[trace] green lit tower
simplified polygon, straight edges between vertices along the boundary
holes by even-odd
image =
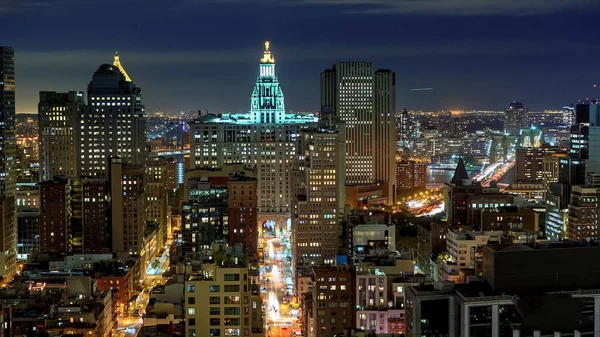
[[[260,73],[253,91],[251,98],[251,119],[253,123],[262,124],[280,124],[284,122],[285,116],[285,110],[284,97],[277,78],[275,74],[275,60],[270,50],[270,43],[266,41],[264,55],[260,62]]]

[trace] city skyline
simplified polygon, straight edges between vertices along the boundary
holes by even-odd
[[[588,97],[600,96],[600,89],[595,89],[594,60],[598,47],[593,44],[593,16],[599,6],[588,1],[554,2],[531,1],[524,5],[510,0],[496,6],[474,5],[470,2],[458,0],[442,4],[430,1],[418,5],[401,1],[377,1],[366,7],[361,0],[348,5],[335,1],[304,1],[300,3],[291,0],[274,6],[270,1],[257,1],[250,5],[242,1],[180,1],[167,6],[157,1],[146,2],[142,10],[130,2],[111,7],[115,2],[108,1],[103,8],[119,8],[110,12],[114,20],[119,20],[135,10],[139,11],[137,20],[121,20],[121,25],[105,25],[101,13],[90,15],[97,8],[88,2],[52,1],[42,3],[9,1],[0,5],[0,17],[15,31],[2,43],[14,47],[17,58],[17,113],[36,111],[38,92],[46,90],[83,90],[97,65],[110,62],[115,51],[120,52],[124,66],[137,84],[144,88],[144,98],[149,112],[203,109],[215,111],[249,111],[248,85],[256,76],[255,62],[265,40],[271,41],[278,56],[278,67],[282,85],[286,90],[288,111],[317,111],[319,107],[319,72],[338,61],[366,60],[398,73],[397,87],[398,109],[422,110],[455,109],[503,109],[511,100],[519,100],[532,110],[555,109]],[[206,34],[214,29],[218,26],[219,34]],[[420,88],[433,88],[433,90],[413,91]],[[324,21],[331,24],[311,24]],[[83,31],[72,27],[87,27]],[[230,96],[224,101],[223,92]]]

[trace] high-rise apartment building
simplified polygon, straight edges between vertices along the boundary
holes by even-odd
[[[72,177],[76,177],[80,174],[78,168],[80,162],[78,148],[79,140],[77,135],[79,116],[79,110],[84,104],[83,92],[77,91],[71,91],[67,93],[61,93],[45,91],[41,91],[39,95],[38,114],[39,136],[40,178],[41,181],[51,180],[55,177],[59,176]]]
[[[73,201],[71,202],[72,212],[72,218],[71,223],[74,227],[81,228],[81,236],[82,252],[85,254],[105,254],[111,252],[111,230],[110,223],[111,217],[109,205],[109,186],[107,181],[103,179],[71,179],[71,188]]]
[[[41,200],[40,219],[40,250],[43,252],[67,252],[71,251],[70,215],[71,211],[70,198],[70,190],[68,180],[64,179],[51,180],[40,183],[40,196]]]
[[[520,130],[529,128],[528,117],[528,109],[524,107],[523,102],[513,101],[505,111],[505,117],[504,128],[506,133],[513,135],[518,135]]]
[[[314,315],[313,324],[307,327],[307,336],[324,337],[332,337],[349,330],[355,327],[354,320],[354,302],[356,271],[353,266],[325,266],[313,268],[314,277],[312,291],[312,315]]]
[[[250,278],[248,276],[248,268],[243,265],[235,263],[227,264],[219,266],[213,266],[212,270],[202,275],[195,275],[185,282],[185,313],[187,336],[250,336],[252,330],[251,317],[255,314],[260,315],[260,307],[256,308],[251,302]]]
[[[279,228],[283,228],[291,211],[290,165],[295,154],[300,130],[308,124],[316,122],[316,116],[285,113],[284,98],[275,71],[275,59],[267,42],[259,67],[259,74],[251,98],[250,113],[204,114],[190,124],[191,143],[190,160],[191,169],[218,168],[228,164],[243,164],[256,170],[258,182],[258,192],[259,210],[258,223],[273,219]]]
[[[567,232],[563,234],[565,238],[576,240],[598,240],[598,188],[588,188],[580,186],[574,186],[572,190],[571,199],[568,208],[568,215]]]
[[[406,160],[396,162],[396,183],[398,189],[409,189],[419,187],[425,187],[427,182],[426,178],[427,170],[427,165],[424,163],[411,160],[412,161],[404,161]]]
[[[542,158],[542,182],[544,189],[546,192],[550,191],[550,184],[558,182],[558,180],[560,169],[560,159],[566,157],[565,155],[552,154],[554,155],[544,155]]]
[[[112,252],[128,252],[131,254],[140,254],[142,250],[146,227],[146,193],[145,186],[146,184],[144,166],[140,165],[124,164],[122,158],[110,158],[110,188],[111,226]]]
[[[237,243],[242,243],[245,253],[255,256],[258,252],[258,228],[257,224],[258,206],[257,190],[258,184],[257,179],[252,177],[248,177],[242,172],[238,173],[236,172],[230,178],[227,184],[228,188],[228,217],[229,221],[228,240],[228,245],[233,247]]]
[[[0,225],[0,276],[6,281],[11,280],[16,271],[17,237],[17,220],[15,200],[16,182],[16,169],[15,165],[16,149],[15,120],[15,60],[13,48],[0,46],[0,120],[1,124],[0,131]]]
[[[147,202],[147,222],[158,225],[158,242],[159,247],[163,247],[166,244],[168,223],[167,225],[168,216],[166,188],[167,184],[167,163],[164,159],[156,157],[158,158],[149,158],[146,166],[147,178],[146,194]]]
[[[80,143],[80,173],[82,177],[107,178],[108,158],[120,156],[125,164],[144,165],[146,156],[146,119],[141,99],[141,89],[134,84],[123,69],[117,54],[113,65],[104,64],[99,67],[88,86],[87,104],[80,112],[80,127],[78,128]]]
[[[544,178],[543,158],[546,156],[556,156],[567,155],[567,153],[558,147],[547,147],[524,147],[516,149],[516,181],[521,182],[541,182]]]
[[[28,255],[34,250],[39,251],[40,245],[40,226],[39,221],[40,217],[40,193],[39,186],[35,186],[30,184],[21,184],[17,186],[16,197],[17,205],[18,239],[18,254],[17,258],[20,260],[26,260]]]
[[[345,204],[344,178],[345,166],[344,144],[345,138],[345,131],[344,124],[334,115],[330,113],[324,115],[315,128],[302,131],[299,147],[297,162],[295,163],[292,187],[294,191],[292,223],[292,249],[296,264],[308,264],[313,262],[333,264],[340,247],[340,238],[342,234],[340,226]]]
[[[389,204],[394,201],[395,185],[395,168],[396,116],[395,74],[389,70],[375,70],[373,63],[369,62],[337,62],[333,68],[325,70],[321,75],[321,105],[327,109],[333,109],[336,114],[346,125],[346,185],[352,185],[387,184],[386,195]]]
[[[179,256],[181,257],[188,253],[193,253],[210,248],[215,241],[219,241],[227,239],[229,231],[228,200],[228,192],[226,188],[211,185],[208,181],[198,180],[193,179],[188,181],[188,202],[184,203],[182,209],[182,227],[178,234],[176,241]]]

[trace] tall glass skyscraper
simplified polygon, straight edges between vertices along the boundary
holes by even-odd
[[[17,226],[15,192],[16,188],[16,172],[15,159],[16,155],[15,114],[15,60],[13,48],[0,46],[0,162],[0,209],[2,220],[0,228],[0,274],[3,278],[3,282],[9,281],[14,275],[16,271],[17,237]]]
[[[346,185],[357,185],[386,184],[386,190],[388,203],[393,202],[395,191],[395,150],[396,132],[395,111],[396,107],[395,80],[395,74],[389,70],[375,70],[373,62],[337,62],[333,68],[325,70],[321,75],[321,104],[323,110],[332,109],[339,118],[346,124]]]

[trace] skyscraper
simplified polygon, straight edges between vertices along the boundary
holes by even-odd
[[[307,125],[316,122],[316,116],[285,113],[284,98],[275,73],[275,63],[270,44],[265,42],[265,49],[259,65],[259,75],[251,96],[250,113],[204,114],[190,124],[191,143],[190,160],[192,169],[220,168],[226,165],[242,164],[256,171],[258,182],[258,223],[270,220],[275,221],[280,230],[285,225],[291,211],[290,167],[292,159],[296,152],[297,142],[301,129]]]
[[[12,279],[16,271],[17,237],[17,223],[15,193],[16,189],[16,169],[15,165],[16,149],[15,126],[15,61],[13,48],[0,46],[0,165],[0,209],[1,213],[0,240],[0,274],[3,278],[3,282]]]
[[[321,75],[321,103],[325,110],[332,108],[346,126],[346,185],[353,185],[386,184],[386,190],[388,203],[392,203],[394,199],[395,183],[395,146],[396,136],[395,107],[396,103],[395,86],[395,73],[389,70],[375,70],[373,63],[369,62],[337,62],[333,68],[325,70]]]
[[[324,115],[315,128],[302,131],[298,152],[297,160],[294,166],[292,185],[294,191],[292,223],[292,247],[295,264],[323,263],[332,264],[339,251],[340,244],[339,239],[342,235],[340,224],[345,205],[344,179],[345,175],[345,152],[344,148],[345,136],[344,123],[330,113]]]
[[[523,129],[529,128],[527,117],[528,113],[528,109],[524,107],[523,103],[516,101],[510,102],[509,108],[505,109],[505,133],[513,135],[518,135],[520,130]]]
[[[77,91],[71,91],[67,93],[60,93],[54,92],[42,91],[39,93],[38,118],[39,132],[40,176],[41,181],[51,180],[56,176],[75,177],[79,175],[79,170],[78,147],[79,140],[76,136],[78,127],[79,115],[79,110],[84,104],[83,92]]]
[[[284,97],[277,77],[275,74],[275,60],[270,49],[270,43],[266,41],[264,55],[260,62],[260,73],[251,97],[251,119],[253,123],[280,124],[285,121],[285,110]]]
[[[146,156],[146,119],[141,99],[141,89],[134,84],[121,66],[119,57],[117,53],[113,64],[104,64],[99,67],[88,86],[87,105],[81,109],[79,133],[80,143],[80,163],[81,175],[85,177],[102,178],[107,177],[108,158],[118,156],[127,164],[144,165]]]

